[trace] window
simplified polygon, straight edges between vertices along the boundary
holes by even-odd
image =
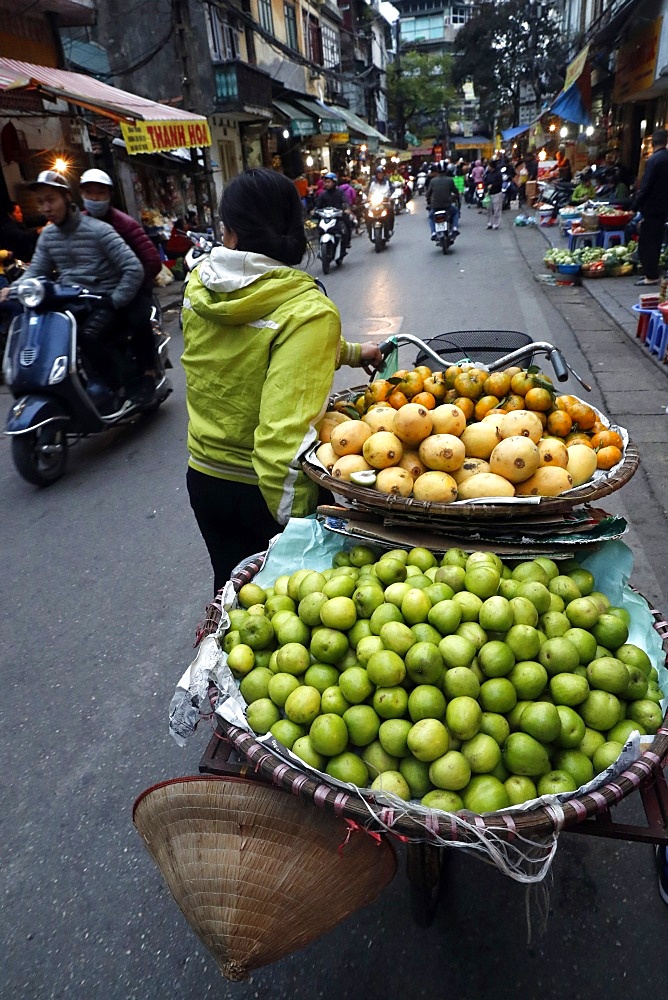
[[[339,66],[340,62],[340,38],[338,33],[330,26],[323,23],[321,29],[321,33],[323,56],[323,66],[327,68],[334,68]]]
[[[295,51],[299,51],[298,40],[297,27],[296,10],[294,5],[286,2],[284,5],[284,13],[286,29],[286,40],[289,47]]]
[[[240,42],[238,28],[227,20],[227,15],[208,6],[206,18],[207,31],[211,55],[214,61],[228,61],[240,59]]]
[[[444,18],[442,14],[432,15],[402,19],[401,24],[401,36],[403,41],[408,42],[414,42],[420,40],[438,40],[444,38]]]
[[[451,21],[450,23],[454,25],[463,25],[470,19],[471,13],[470,9],[464,6],[456,6],[452,8]]]
[[[323,66],[323,57],[320,27],[318,20],[314,15],[302,9],[302,23],[305,46],[306,50],[305,55],[312,62],[320,66]]]
[[[258,0],[258,10],[259,20],[261,27],[271,34],[274,34],[274,28],[272,11],[271,0]]]

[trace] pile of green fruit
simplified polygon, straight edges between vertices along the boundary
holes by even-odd
[[[543,557],[508,565],[493,553],[449,549],[439,561],[427,548],[397,549],[379,555],[367,546],[359,545],[335,555],[332,568],[281,575],[268,590],[252,583],[241,587],[222,646],[246,702],[248,724],[257,735],[269,733],[306,763],[335,778],[451,812],[464,808],[481,813],[524,802],[544,794],[574,791],[616,761],[630,733],[655,734],[663,718],[658,674],[644,650],[628,642],[629,613],[595,590],[594,576],[575,562],[558,563]]]

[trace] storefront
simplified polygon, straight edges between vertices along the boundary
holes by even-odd
[[[0,140],[2,144],[2,182],[8,199],[24,202],[30,215],[29,184],[42,169],[56,168],[75,184],[84,169],[94,165],[117,175],[119,190],[123,192],[128,210],[140,219],[142,211],[155,208],[176,218],[175,208],[195,203],[204,221],[211,222],[215,206],[207,151],[212,141],[205,117],[169,107],[118,89],[81,74],[0,57]],[[194,190],[187,190],[192,177],[196,179]]]

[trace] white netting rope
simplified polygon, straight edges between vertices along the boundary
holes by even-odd
[[[544,837],[531,837],[504,824],[497,827],[486,826],[479,816],[468,819],[460,815],[451,814],[453,837],[460,834],[467,839],[450,839],[440,835],[434,827],[432,813],[413,804],[409,806],[393,796],[386,809],[372,805],[359,790],[355,789],[359,799],[364,805],[374,823],[381,826],[387,834],[407,840],[426,840],[435,846],[446,848],[457,848],[477,853],[482,861],[496,867],[500,872],[516,881],[530,885],[544,880],[549,871],[557,849],[559,833],[563,825],[564,815],[562,807],[557,803],[550,806],[556,828]],[[410,838],[398,833],[397,827],[403,817],[424,825],[425,838]]]

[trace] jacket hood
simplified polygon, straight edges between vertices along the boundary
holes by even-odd
[[[197,269],[202,284],[210,291],[228,293],[247,287],[270,272],[278,269],[291,270],[288,266],[266,256],[252,252],[244,252],[223,247],[215,247],[206,259],[200,263]]]
[[[194,270],[189,280],[183,307],[192,308],[198,315],[226,325],[243,325],[261,320],[282,304],[305,292],[317,290],[317,284],[312,276],[263,255],[217,247]]]

